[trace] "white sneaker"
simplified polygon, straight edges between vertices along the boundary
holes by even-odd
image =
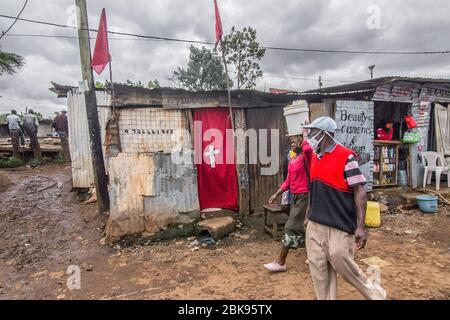
[[[282,272],[286,271],[286,264],[282,265],[281,265],[276,261],[273,262],[268,264],[264,264],[264,267],[270,271],[273,272]]]

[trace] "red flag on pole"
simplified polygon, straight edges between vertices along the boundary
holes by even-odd
[[[214,0],[215,10],[216,25],[215,29],[216,33],[216,42],[215,47],[217,50],[217,46],[219,42],[220,41],[221,41],[223,33],[222,26],[222,24],[219,10],[217,2],[217,0]]]
[[[103,8],[99,24],[97,37],[93,56],[92,63],[92,67],[97,74],[101,74],[104,69],[108,63],[111,59],[109,51],[108,37],[107,32],[107,26],[106,13],[104,8]]]

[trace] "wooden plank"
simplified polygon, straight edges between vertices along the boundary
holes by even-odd
[[[325,104],[323,103],[310,103],[309,106],[309,112],[310,120],[311,122],[318,118],[322,116],[328,116],[330,113],[327,112],[325,108],[326,108]]]
[[[57,153],[61,151],[61,148],[59,138],[43,138],[45,139],[40,138],[39,140],[40,146],[42,152],[53,152]],[[0,152],[12,152],[12,147],[11,142],[9,138],[2,138],[4,139],[0,139]],[[28,137],[25,141],[25,146],[20,146],[20,152],[32,152],[32,149],[28,146],[30,145]]]
[[[149,106],[154,107],[162,107],[165,109],[190,109],[207,108],[228,107],[228,98],[227,91],[218,91],[192,92],[180,89],[172,89],[164,88],[151,90],[144,88],[132,87],[121,85],[115,85],[117,106],[124,107]],[[271,94],[257,91],[241,90],[231,92],[231,108],[254,108],[277,107],[282,108],[299,98],[295,95]]]
[[[115,98],[116,106],[130,106],[134,107],[139,106],[149,106],[160,107],[162,103],[161,93],[162,89],[153,89],[153,90],[145,88],[126,86],[128,85],[114,84],[115,92]]]
[[[396,159],[394,160],[396,161],[395,168],[395,185],[398,185],[398,168],[399,158],[398,160],[399,156],[399,145],[396,145],[395,150],[396,154],[395,155]]]
[[[396,186],[396,184],[392,183],[390,184],[384,184],[376,185],[372,186],[377,188],[380,187],[392,186]]]
[[[187,128],[189,131],[191,137],[189,146],[192,150],[194,147],[194,124],[192,110],[185,110],[185,114],[187,123]]]
[[[248,149],[249,148],[245,147],[245,151],[238,147],[238,142],[235,138],[235,145],[236,159],[244,159],[245,163],[236,163],[237,175],[238,180],[239,204],[239,213],[240,217],[242,217],[249,214],[250,210],[250,186],[249,182],[248,159]],[[235,129],[239,129],[246,130],[246,124],[245,113],[243,109],[234,109],[234,125]],[[244,154],[237,154],[242,153]]]
[[[403,144],[403,142],[395,140],[373,140],[373,144],[376,145],[385,145],[383,144],[392,145],[399,145]]]
[[[163,96],[162,105],[164,109],[186,109],[209,108],[214,108],[218,107],[222,104],[219,99],[215,97],[209,97],[211,98],[205,97],[206,98],[200,97],[180,97],[182,98],[177,97]]]
[[[41,152],[52,152],[57,153],[61,152],[61,148],[60,147],[46,146],[42,146],[41,144]],[[0,152],[12,152],[12,146],[0,146]],[[23,147],[21,146],[19,151],[20,153],[27,152],[33,152],[33,150],[29,147]]]
[[[228,99],[227,94],[219,91],[203,92],[192,92],[181,90],[162,90],[161,97],[162,98],[161,102],[163,109],[187,109],[210,108],[224,107],[228,106]],[[232,101],[232,105],[237,105],[236,101]]]
[[[263,109],[253,108],[245,110],[247,129],[253,129],[257,132],[262,129],[267,130],[267,143],[266,150],[270,154],[271,144],[271,129],[275,129],[279,130],[279,150],[277,150],[279,159],[278,170],[274,175],[261,175],[262,166],[258,158],[258,164],[249,164],[250,201],[250,209],[252,212],[266,204],[269,198],[280,186],[284,179],[285,164],[287,155],[288,143],[286,135],[287,131],[286,124],[282,108],[273,107]],[[258,155],[259,150],[262,146],[258,138]],[[249,154],[249,160],[251,158]]]

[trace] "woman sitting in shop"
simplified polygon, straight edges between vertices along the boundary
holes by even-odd
[[[376,133],[378,141],[379,140],[384,140],[382,141],[392,140],[393,138],[393,130],[394,132],[393,126],[393,122],[390,120],[388,120],[385,124],[383,128],[381,128],[377,129]]]

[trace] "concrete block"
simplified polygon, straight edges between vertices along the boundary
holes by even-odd
[[[228,217],[218,217],[205,220],[201,221],[197,225],[199,232],[205,230],[209,232],[214,240],[218,240],[228,235],[235,230],[236,223],[232,217],[226,216]]]

